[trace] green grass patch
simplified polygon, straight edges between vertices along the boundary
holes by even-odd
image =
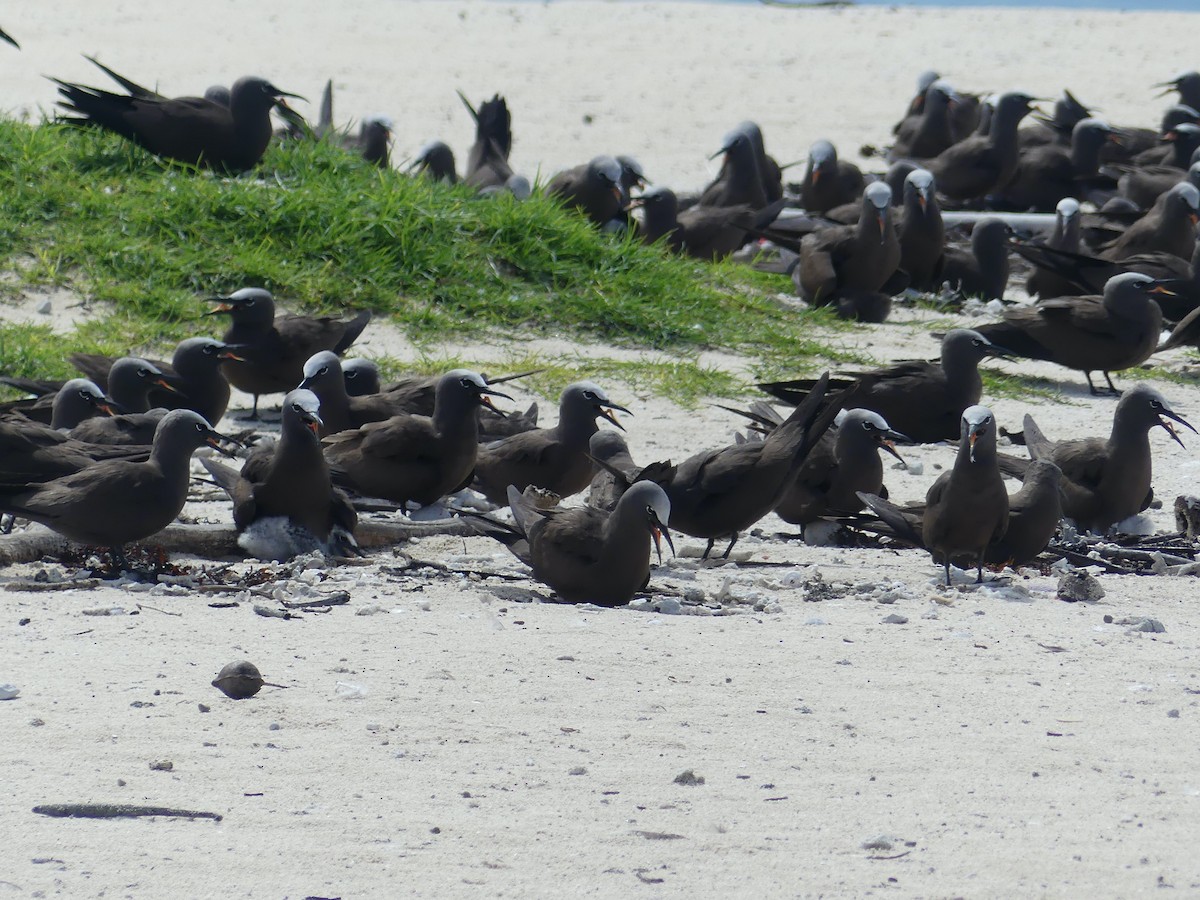
[[[791,283],[732,264],[711,264],[668,256],[631,238],[606,236],[550,200],[476,199],[471,192],[379,170],[329,144],[291,143],[273,146],[260,166],[246,177],[226,178],[162,163],[118,138],[54,125],[0,121],[0,268],[10,273],[0,292],[11,296],[33,285],[62,285],[99,302],[102,312],[64,341],[36,328],[0,327],[0,369],[17,375],[66,375],[66,351],[165,353],[182,336],[219,332],[220,324],[202,317],[204,297],[246,286],[266,286],[285,309],[330,313],[369,309],[397,324],[416,345],[432,352],[446,341],[511,341],[546,334],[663,351],[686,360],[702,349],[718,349],[759,358],[773,369],[801,372],[814,355],[831,355],[812,335],[846,326],[827,313],[786,308],[771,296]],[[664,362],[628,368],[629,382],[664,389],[730,391],[727,381],[691,362]]]

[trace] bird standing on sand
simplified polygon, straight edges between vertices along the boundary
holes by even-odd
[[[281,98],[298,96],[281,90],[262,78],[248,76],[239,79],[232,87],[229,107],[201,98],[156,99],[117,94],[99,89],[52,79],[58,85],[59,105],[74,115],[63,118],[68,124],[99,127],[118,134],[160,157],[221,171],[240,172],[254,167],[264,154],[272,135],[270,111]]]
[[[212,299],[218,305],[207,315],[228,314],[232,321],[224,336],[225,343],[239,346],[239,358],[223,362],[223,370],[231,385],[255,396],[251,419],[257,418],[258,397],[263,394],[284,393],[296,387],[304,376],[303,367],[306,360],[321,350],[330,350],[340,355],[356,340],[371,319],[370,311],[361,312],[353,320],[341,321],[333,318],[287,315],[276,317],[274,299],[270,292],[260,288],[243,288],[227,296]]]
[[[228,439],[213,430],[203,418],[191,410],[174,410],[160,421],[148,460],[142,462],[114,459],[98,462],[67,476],[33,486],[0,486],[0,510],[39,522],[70,540],[91,546],[110,548],[114,563],[124,564],[123,547],[133,542],[147,538],[169,525],[181,511],[188,495],[189,461],[193,451],[206,444],[220,449],[220,442]]]
[[[1156,350],[1162,328],[1162,312],[1151,296],[1170,292],[1163,284],[1140,273],[1124,273],[1108,280],[1102,297],[1088,296],[1055,298],[1006,309],[1002,323],[980,325],[976,331],[1020,356],[1050,361],[1085,373],[1091,394],[1098,394],[1090,374],[1098,370],[1103,373],[1110,392],[1118,395],[1109,373],[1142,364]]]
[[[728,558],[742,531],[752,525],[775,508],[800,466],[828,428],[852,391],[842,392],[830,399],[825,398],[829,378],[827,372],[786,420],[773,430],[763,441],[747,442],[701,452],[682,462],[659,482],[671,502],[673,529],[708,541],[702,558],[708,558],[718,537],[730,539],[722,558]]]
[[[1062,473],[1055,464],[1047,460],[1034,460],[1024,468],[1023,485],[1017,493],[1009,496],[1008,526],[1002,537],[988,544],[984,554],[984,563],[991,565],[1020,565],[1030,562],[1045,549],[1055,534],[1062,515],[1061,486]],[[854,527],[890,537],[926,550],[922,533],[926,507],[924,503],[899,507],[879,496],[864,493],[858,498],[878,517],[878,521],[860,517],[850,523]],[[975,560],[963,558],[967,567]]]
[[[944,565],[947,586],[951,583],[949,568],[953,557],[967,554],[974,559],[977,569],[976,583],[983,583],[982,566],[986,548],[1003,537],[1008,527],[1009,502],[996,458],[996,422],[989,408],[976,405],[965,410],[962,414],[960,444],[953,468],[939,477],[927,491],[925,512],[922,522],[922,537],[924,544],[936,560]]]

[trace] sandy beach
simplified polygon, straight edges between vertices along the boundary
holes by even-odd
[[[1188,611],[1198,592],[1195,578],[1099,574],[1105,597],[1089,604],[1056,600],[1057,575],[1027,568],[979,588],[943,586],[926,553],[807,546],[774,515],[740,542],[730,564],[700,564],[701,541],[676,536],[680,555],[652,572],[651,597],[619,610],[538,602],[546,593],[503,548],[482,538],[432,537],[373,553],[363,565],[232,563],[234,573],[268,570],[257,592],[200,593],[183,584],[123,584],[17,591],[26,581],[76,579],[79,571],[41,562],[0,568],[0,680],[21,690],[0,706],[1,897],[896,897],[1132,896],[1200,892],[1193,840],[1200,821],[1200,777],[1193,762],[1200,730],[1200,629]],[[501,91],[514,109],[514,163],[546,174],[601,152],[633,152],[655,181],[689,189],[704,183],[723,132],[754,117],[780,160],[802,158],[812,140],[828,136],[851,157],[861,144],[883,144],[920,71],[934,66],[967,90],[1018,88],[1050,98],[1067,86],[1119,124],[1155,124],[1163,106],[1148,86],[1194,66],[1198,15],[1013,10],[817,9],[695,3],[211,3],[197,20],[194,3],[94,4],[46,0],[13,5],[1,23],[24,48],[1,54],[0,111],[39,118],[54,102],[45,74],[102,84],[83,52],[169,94],[190,94],[251,69],[313,99],[333,76],[339,122],[382,111],[397,120],[397,158],[440,136],[464,156],[472,130],[453,90],[477,99]],[[685,409],[617,383],[605,387],[636,416],[625,422],[635,460],[677,459],[729,441],[738,421],[718,408]],[[1031,412],[1052,438],[1108,433],[1114,400],[1090,397],[1077,372],[1027,362],[988,364],[1055,380],[1062,394],[1050,400],[985,399],[1010,430]],[[830,335],[831,345],[862,348],[880,360],[936,354],[930,328],[984,320],[899,308],[889,323]],[[1186,432],[1182,450],[1156,429],[1154,491],[1164,505],[1145,514],[1148,530],[1174,530],[1173,498],[1197,492],[1200,439]],[[32,813],[39,804],[142,803],[218,814],[212,819],[57,819]],[[945,445],[903,449],[911,469],[885,468],[893,499],[918,499],[955,452]],[[275,686],[238,703],[208,684],[226,662],[249,658]],[[253,610],[341,591],[349,603],[285,620]],[[414,356],[404,335],[379,322],[357,347],[367,355]],[[1200,393],[1193,384],[1155,383],[1193,423],[1200,418]],[[228,504],[209,491],[184,511],[191,522],[228,522]],[[528,346],[445,347],[445,352],[502,364]],[[1195,352],[1174,350],[1150,361],[1194,376]],[[748,361],[707,353],[701,360],[745,374]],[[32,316],[31,296],[0,311],[7,320]],[[553,402],[516,390],[516,408],[537,400],[553,422]],[[551,334],[533,343],[549,353],[573,349]],[[585,345],[582,355],[637,354]],[[178,555],[193,570],[223,565]]]

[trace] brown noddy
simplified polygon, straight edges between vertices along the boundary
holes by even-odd
[[[476,462],[474,487],[498,505],[507,502],[509,485],[515,485],[519,493],[531,485],[564,497],[580,492],[587,487],[592,477],[593,466],[588,451],[590,438],[597,432],[596,418],[602,417],[621,429],[612,410],[629,413],[628,409],[611,401],[601,387],[588,380],[567,385],[560,398],[558,422],[554,428],[531,430],[481,447]]]
[[[1009,228],[1002,218],[984,217],[977,221],[972,229],[970,251],[957,247],[946,247],[941,275],[942,281],[965,296],[979,297],[985,300],[1003,299],[1009,273],[1008,246]]]
[[[776,514],[786,522],[803,526],[829,515],[844,515],[858,511],[863,506],[857,495],[861,492],[888,497],[883,482],[883,468],[879,453],[881,448],[903,462],[893,441],[908,441],[907,436],[892,430],[884,418],[871,410],[857,408],[846,410],[836,421],[835,427],[827,431],[801,464],[775,509]]]
[[[982,566],[986,548],[1003,537],[1008,527],[1009,502],[996,457],[996,422],[989,408],[977,405],[968,408],[962,413],[959,448],[953,468],[939,477],[927,491],[925,512],[922,521],[922,541],[934,559],[944,564],[947,586],[951,583],[949,568],[953,557],[970,555],[978,569],[976,583],[983,583]]]
[[[731,207],[745,204],[756,210],[766,207],[769,203],[753,134],[739,126],[726,134],[719,149],[710,159],[721,156],[723,160],[721,169],[716,179],[704,189],[698,204],[715,207]]]
[[[1109,279],[1101,296],[1065,297],[1040,300],[1033,304],[1005,309],[1003,322],[978,326],[977,331],[1019,356],[1050,361],[1066,367],[1084,372],[1093,396],[1098,393],[1091,379],[1092,371],[1102,371],[1111,393],[1118,394],[1109,373],[1141,364],[1156,350],[1162,328],[1162,312],[1151,296],[1171,292],[1160,282],[1140,273],[1126,273]]]
[[[432,416],[400,415],[335,434],[324,439],[325,454],[336,483],[347,486],[364,495],[405,503],[428,505],[467,486],[476,467],[478,448],[477,406],[491,404],[490,396],[509,397],[490,388],[481,375],[459,368],[440,377]]]
[[[69,475],[33,486],[0,486],[0,510],[39,522],[72,541],[110,549],[115,562],[123,563],[123,546],[150,537],[170,524],[182,509],[187,497],[191,453],[205,444],[218,448],[225,437],[214,431],[202,417],[190,410],[171,410],[159,424],[148,460],[141,462],[118,459],[100,461]]]
[[[1039,271],[1057,277],[1067,289],[1054,296],[1065,296],[1102,293],[1105,285],[1111,277],[1129,272],[1138,272],[1161,281],[1173,294],[1159,293],[1155,298],[1166,320],[1179,323],[1200,305],[1200,242],[1198,242],[1190,261],[1162,251],[1141,253],[1115,261],[1054,248],[1047,245],[1012,245],[1018,253],[1041,267]]]
[[[756,161],[763,184],[763,188],[768,204],[775,203],[783,198],[782,168],[774,157],[766,153],[764,140],[760,126],[755,121],[747,120],[739,124],[736,128],[748,136],[754,148]]]
[[[990,565],[1021,565],[1032,561],[1046,548],[1056,531],[1062,516],[1062,476],[1058,466],[1047,460],[1033,460],[1024,467],[1022,488],[1015,494],[1009,495],[1008,526],[1003,536],[985,547],[983,562]],[[925,549],[922,532],[926,507],[924,503],[898,507],[882,497],[863,493],[859,498],[878,518],[878,522],[859,519],[850,524]],[[974,559],[961,557],[955,563],[967,568],[974,563]]]
[[[1186,180],[1200,188],[1200,150],[1197,150],[1193,155],[1185,172],[1181,173],[1179,169],[1173,166],[1152,166],[1131,170],[1121,175],[1118,182],[1118,188],[1121,195],[1142,209],[1150,209],[1160,196],[1169,190],[1182,180]]]
[[[838,376],[834,387],[845,387],[856,381],[861,383],[853,405],[878,412],[894,428],[920,444],[958,438],[962,410],[979,402],[982,392],[982,383],[977,364],[987,356],[1005,357],[1008,352],[975,330],[953,329],[943,337],[939,361],[902,361],[885,368],[867,371],[849,372]],[[785,402],[795,404],[803,400],[816,383],[811,380],[799,379],[758,385],[760,389]]]
[[[151,392],[157,388],[169,392],[179,391],[154,364],[141,358],[125,357],[114,362],[109,370],[107,382],[110,397],[123,412],[115,415],[93,416],[82,421],[69,430],[70,437],[90,443],[105,444],[150,444],[154,439],[159,423],[167,411],[160,407],[151,410],[149,399]]]
[[[233,172],[245,171],[258,163],[269,144],[272,134],[270,111],[282,98],[298,96],[281,90],[262,78],[246,76],[233,83],[229,107],[201,98],[158,99],[119,94],[53,79],[61,96],[58,104],[74,115],[62,119],[72,125],[95,126],[116,133],[158,156],[193,165]]]
[[[673,543],[667,530],[672,507],[662,488],[651,482],[638,482],[623,495],[611,512],[588,506],[583,507],[540,509],[510,486],[507,499],[515,520],[512,526],[479,516],[467,519],[480,533],[502,542],[522,561],[532,568],[534,578],[552,588],[563,601],[613,607],[623,605],[648,584],[651,543],[661,555],[660,538],[665,538],[673,553]]]
[[[1067,197],[1084,198],[1090,186],[1100,183],[1100,151],[1106,143],[1119,139],[1116,131],[1104,121],[1093,118],[1085,118],[1076,123],[1072,132],[1070,145],[1045,144],[1022,152],[1012,179],[1001,190],[1001,201],[1005,207],[1021,211],[1046,212],[1054,210],[1058,202]]]
[[[854,303],[844,311],[839,302],[843,297],[855,297],[861,292],[881,292],[896,273],[900,260],[900,245],[892,220],[890,188],[881,181],[868,186],[862,195],[862,213],[857,225],[832,227],[806,236],[801,243],[799,264],[792,274],[800,296],[815,306],[839,304],[839,314],[848,318],[863,317],[871,321],[882,321],[883,317],[865,317]]]
[[[350,555],[359,552],[353,534],[358,518],[346,495],[332,485],[329,468],[323,455],[318,430],[321,423],[319,399],[310,391],[298,389],[288,393],[283,400],[280,438],[263,457],[256,451],[239,473],[207,458],[200,461],[233,500],[233,520],[239,533],[238,544],[259,559],[288,559],[317,549],[326,555]]]
[[[926,88],[920,114],[900,125],[896,132],[896,139],[889,154],[889,158],[934,158],[955,143],[956,138],[950,113],[954,100],[954,93],[949,83],[938,78]]]
[[[1026,290],[1031,296],[1046,297],[1066,296],[1088,292],[1078,290],[1071,282],[1056,271],[1043,265],[1036,256],[1044,248],[1075,253],[1079,252],[1081,245],[1081,223],[1079,202],[1073,198],[1064,198],[1055,206],[1055,225],[1050,237],[1042,244],[1015,242],[1011,245],[1014,251],[1034,265],[1036,269],[1026,278]]]
[[[434,180],[452,184],[459,182],[456,170],[456,162],[452,149],[442,141],[435,140],[424,145],[413,159],[408,168],[408,172]]]
[[[379,367],[374,361],[361,357],[355,357],[350,359],[340,361],[346,393],[350,396],[363,396],[380,392],[381,387],[381,379]]]
[[[296,387],[303,377],[303,364],[315,353],[328,349],[340,355],[356,340],[371,319],[370,311],[363,311],[350,321],[343,321],[330,317],[283,315],[276,317],[274,299],[269,291],[259,288],[243,288],[225,297],[214,298],[210,301],[219,304],[207,315],[228,314],[232,321],[224,336],[225,343],[238,346],[240,359],[224,361],[222,368],[231,385],[255,396],[251,418],[257,418],[258,397],[263,394],[284,393]]]
[[[652,481],[658,483],[673,477],[674,466],[668,461],[655,462],[640,468],[633,460],[622,432],[606,429],[594,433],[589,442],[589,454],[596,465],[596,470],[589,487],[587,502],[591,506],[611,511],[624,493],[637,481]]]
[[[836,207],[852,203],[860,197],[864,189],[864,181],[861,171],[853,164],[839,159],[834,145],[829,140],[818,140],[810,148],[804,176],[799,193],[801,204],[807,212],[825,213]]]
[[[1200,124],[1194,121],[1179,122],[1166,130],[1156,145],[1135,156],[1132,161],[1135,168],[1168,166],[1180,170],[1186,169],[1190,163],[1193,153],[1200,148]]]
[[[1024,428],[1027,447],[1033,459],[1048,459],[1062,470],[1063,514],[1076,522],[1081,530],[1103,532],[1111,526],[1145,509],[1152,500],[1152,457],[1148,434],[1153,427],[1160,426],[1182,447],[1182,441],[1168,420],[1174,420],[1195,432],[1194,428],[1176,412],[1159,392],[1140,382],[1125,393],[1117,403],[1111,433],[1107,439],[1095,437],[1054,442],[1047,439],[1030,415],[1025,415]]]
[[[746,204],[730,207],[714,207],[698,204],[680,212],[677,196],[667,187],[654,187],[642,193],[631,205],[643,209],[642,224],[639,233],[644,242],[652,244],[662,240],[673,251],[702,259],[718,259],[733,253],[746,242],[748,230],[762,226],[754,210]]]
[[[1022,152],[1035,147],[1049,145],[1070,146],[1074,126],[1080,121],[1092,116],[1092,111],[1073,96],[1069,90],[1064,90],[1062,95],[1055,102],[1052,114],[1048,116],[1039,112],[1030,117],[1035,120],[1033,125],[1021,128],[1018,133],[1019,144]]]
[[[210,338],[197,337],[185,339],[176,347],[170,363],[158,360],[147,361],[160,371],[164,380],[172,385],[173,391],[151,386],[146,399],[147,408],[191,408],[210,422],[219,422],[227,409],[231,387],[219,368],[224,360],[240,360],[236,347]],[[103,388],[107,386],[110,369],[116,361],[112,356],[76,353],[69,357],[74,367]]]
[[[973,135],[951,146],[937,156],[924,162],[924,167],[933,173],[940,191],[946,196],[959,202],[980,198],[1008,184],[1016,170],[1019,154],[1017,132],[1021,119],[1032,109],[1033,97],[1017,92],[1003,94],[999,99],[987,135]]]
[[[673,529],[708,541],[702,558],[708,558],[718,537],[730,539],[722,558],[727,558],[742,531],[752,525],[775,508],[801,465],[829,427],[853,390],[840,392],[832,397],[825,396],[830,379],[826,372],[793,412],[761,442],[744,442],[698,453],[679,464],[671,475],[665,472],[660,483],[671,502]]]
[[[942,284],[942,271],[945,252],[945,238],[944,225],[936,195],[936,186],[932,174],[922,169],[913,169],[904,179],[902,190],[902,207],[897,227],[900,250],[899,267],[908,274],[911,288],[920,291],[934,291]]]
[[[1200,221],[1200,190],[1190,182],[1182,181],[1161,196],[1146,215],[1134,223],[1118,238],[1101,249],[1099,256],[1111,260],[1119,260],[1138,253],[1164,251],[1185,259],[1191,258],[1196,240],[1196,226]]]
[[[558,173],[550,180],[545,189],[546,195],[559,199],[564,205],[578,210],[596,225],[603,225],[616,217],[626,206],[628,199],[621,185],[622,165],[612,156],[597,156],[587,163]]]
[[[478,189],[503,185],[513,173],[508,161],[512,146],[511,115],[505,99],[497,94],[476,109],[460,91],[459,96],[472,117],[476,127],[475,140],[470,150],[463,179],[467,185]]]
[[[1196,109],[1200,109],[1200,72],[1192,71],[1180,75],[1169,81],[1153,85],[1156,87],[1165,89],[1157,96],[1162,96],[1173,91],[1178,93],[1182,103]]]
[[[99,460],[114,458],[146,458],[149,449],[143,447],[98,445],[76,440],[59,430],[36,422],[12,420],[0,420],[0,481],[11,484],[38,483],[71,474]]]

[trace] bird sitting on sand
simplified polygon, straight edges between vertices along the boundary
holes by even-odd
[[[280,440],[267,446],[257,447],[239,473],[209,458],[200,461],[233,501],[233,517],[239,544],[256,558],[281,560],[317,550],[326,555],[351,555],[359,552],[353,534],[358,518],[345,493],[333,486],[317,432],[321,423],[318,398],[310,391],[297,389],[284,396]]]
[[[169,525],[182,509],[187,497],[191,453],[206,444],[218,449],[227,438],[213,430],[201,416],[190,410],[171,410],[159,424],[148,460],[141,462],[118,459],[105,460],[83,468],[73,474],[35,485],[0,486],[0,510],[41,523],[67,539],[91,546],[110,548],[114,563],[125,564],[123,548],[130,543],[148,538]]]
[[[614,607],[628,603],[649,581],[650,546],[652,542],[661,557],[660,539],[664,537],[673,553],[674,547],[668,529],[672,506],[662,488],[651,482],[638,482],[622,495],[611,512],[587,506],[581,507],[541,509],[523,497],[514,487],[508,487],[507,498],[515,522],[511,526],[483,517],[468,517],[468,522],[482,534],[503,542],[520,560],[532,568],[534,578],[552,588],[564,602]]]

